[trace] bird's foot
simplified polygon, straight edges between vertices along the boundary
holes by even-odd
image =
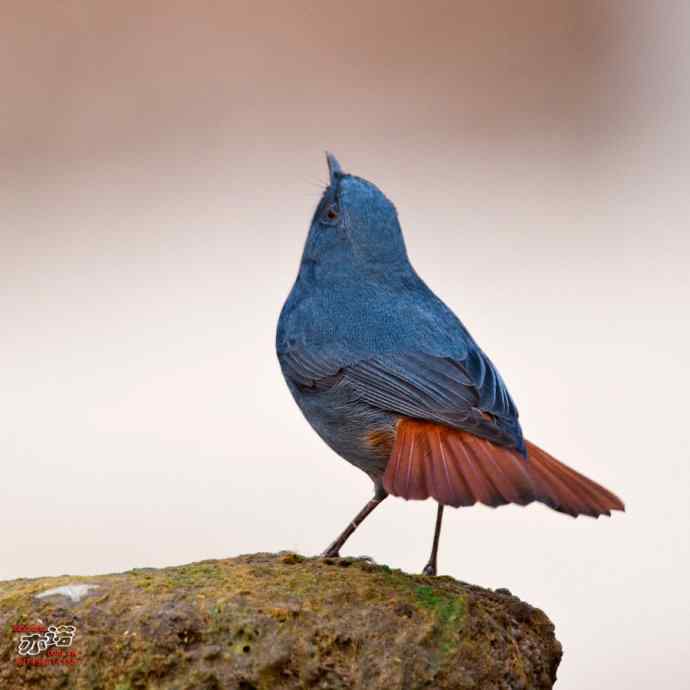
[[[437,567],[435,562],[431,562],[427,563],[422,572],[423,575],[433,576],[437,576]]]
[[[339,550],[339,546],[331,545],[324,551],[320,555],[321,558],[339,558],[340,556]]]
[[[357,556],[348,556],[344,557],[340,555],[339,548],[335,548],[332,546],[321,553],[319,557],[324,559],[335,558],[341,559],[349,563],[360,562],[364,562],[375,565],[376,563],[373,557],[365,555]]]

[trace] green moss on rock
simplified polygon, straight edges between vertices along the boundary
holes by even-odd
[[[481,589],[446,577],[434,578],[407,574],[360,559],[315,559],[291,553],[250,555],[161,569],[140,568],[124,573],[85,578],[68,576],[0,582],[0,687],[83,690],[254,690],[315,688],[383,690],[429,688],[552,688],[562,651],[547,616],[509,594]],[[75,666],[17,666],[19,633],[12,633],[13,624],[74,624],[78,630],[72,648],[79,656]],[[75,603],[62,595],[36,599],[38,592],[77,582],[100,585]]]

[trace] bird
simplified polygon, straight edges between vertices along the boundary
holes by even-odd
[[[329,180],[312,217],[296,280],[280,312],[276,335],[276,350],[282,374],[293,397],[308,423],[334,452],[368,475],[373,483],[374,495],[321,555],[336,558],[346,541],[379,504],[391,495],[408,500],[433,499],[437,504],[431,554],[421,573],[436,576],[444,507],[527,505],[535,501],[567,515],[597,517],[626,509],[622,501],[613,493],[563,463],[523,437],[516,406],[498,370],[454,312],[422,281],[409,260],[396,207],[374,183],[344,171],[334,155],[326,152]]]

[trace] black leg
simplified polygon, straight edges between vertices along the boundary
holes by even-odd
[[[322,553],[322,557],[338,557],[340,549],[357,528],[364,520],[388,495],[382,488],[377,488],[376,492],[374,496],[355,517],[352,521],[331,545]]]
[[[429,561],[422,571],[424,575],[430,575],[435,576],[437,573],[437,556],[441,530],[442,520],[444,506],[442,504],[438,504],[437,514],[435,528],[432,550]]]

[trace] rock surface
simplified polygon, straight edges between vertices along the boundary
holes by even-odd
[[[259,554],[161,569],[136,569],[126,573],[89,577],[60,577],[0,582],[0,688],[47,690],[254,690],[312,688],[369,690],[478,688],[504,689],[552,688],[562,651],[547,615],[501,590],[494,592],[443,577],[414,576],[360,559],[308,559],[293,553]],[[36,632],[12,629],[21,626],[40,626]],[[72,639],[69,628],[44,628],[74,625]]]

